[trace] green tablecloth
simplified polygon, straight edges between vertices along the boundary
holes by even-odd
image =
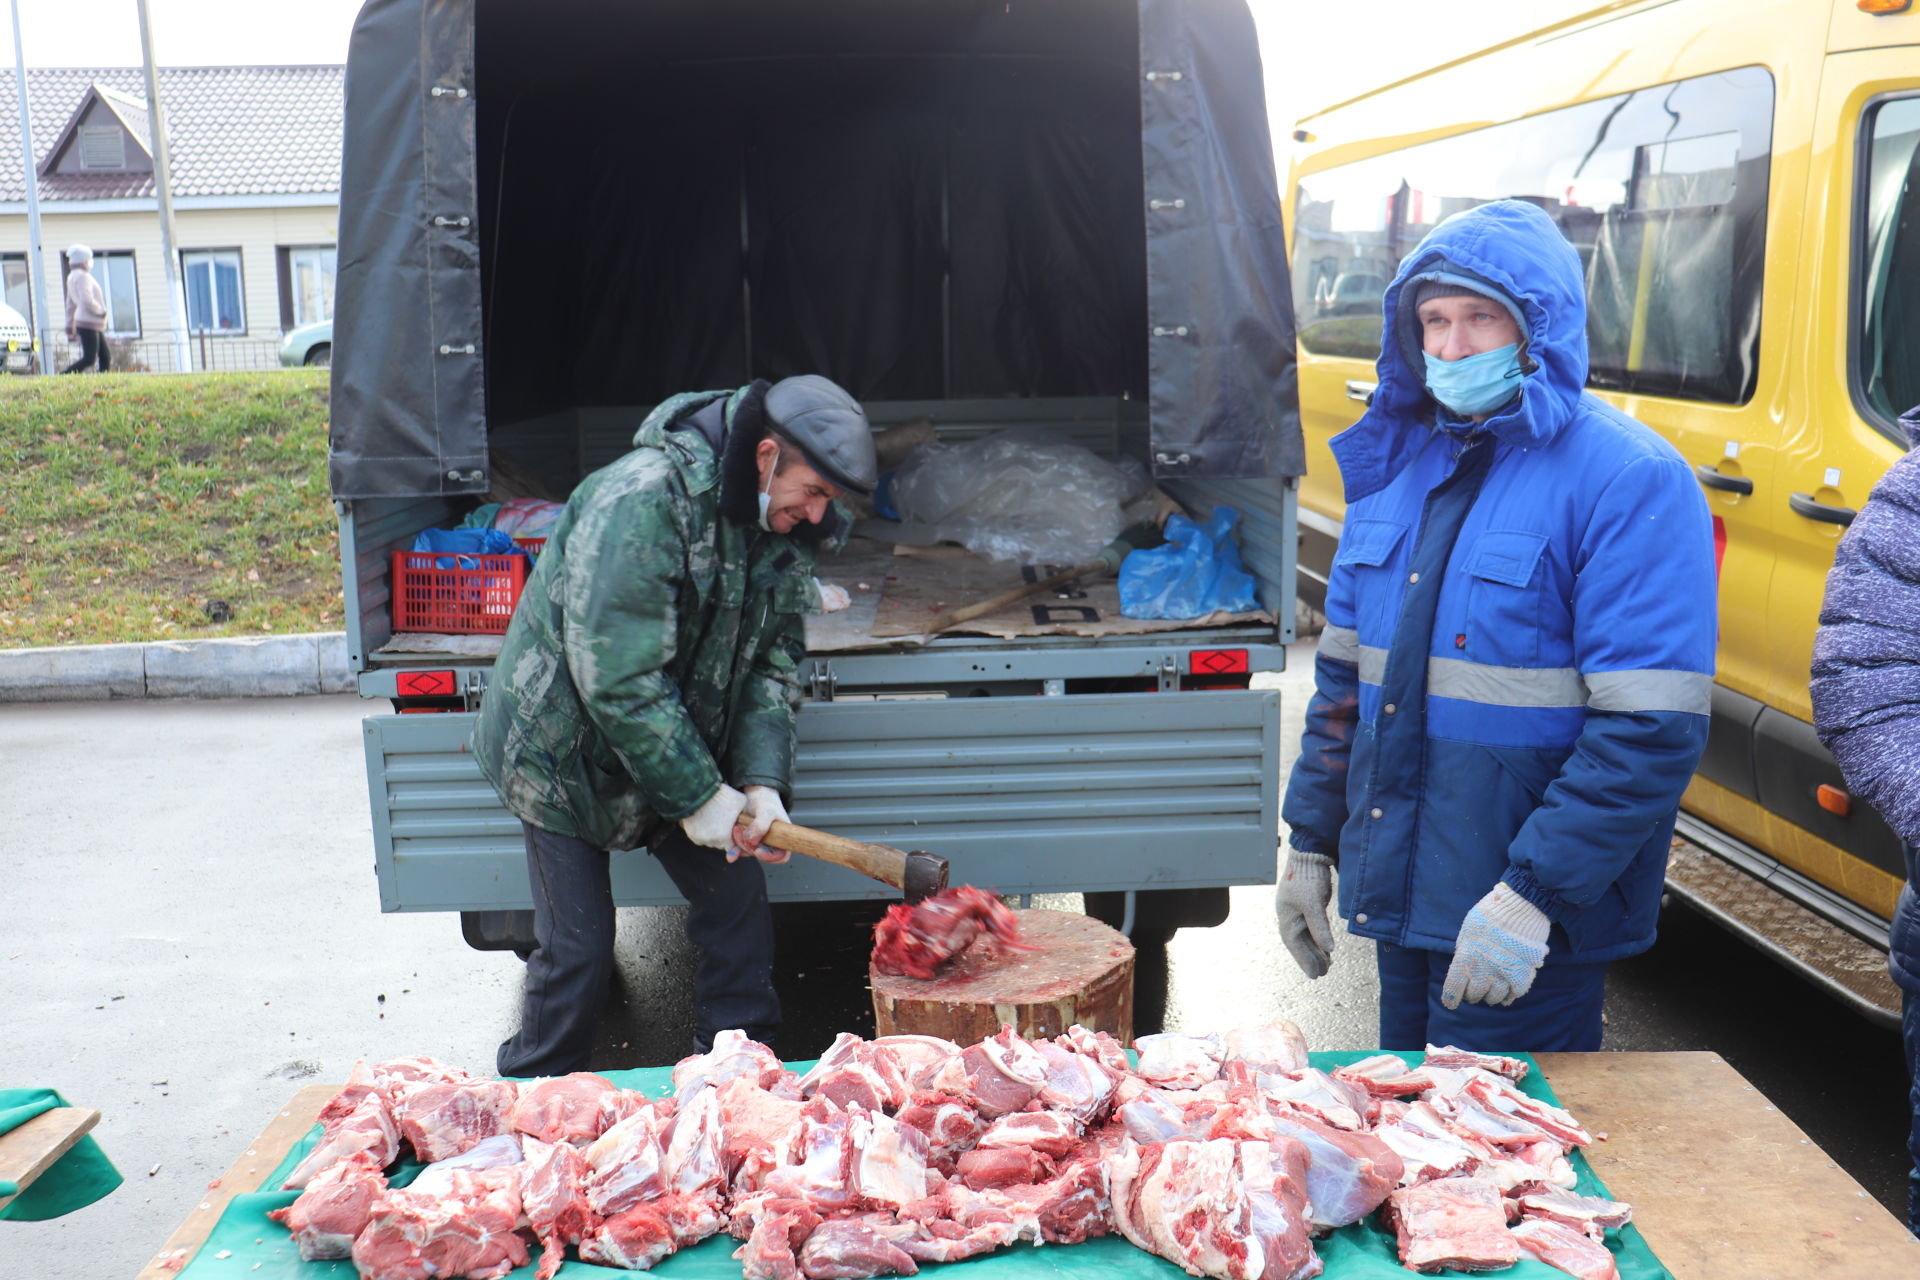
[[[118,1187],[123,1179],[90,1134],[84,1137],[0,1211],[0,1219],[41,1220],[57,1217],[92,1204]],[[45,1111],[69,1105],[55,1090],[42,1088],[0,1089],[0,1133],[6,1133]],[[0,1195],[11,1195],[18,1189],[10,1182],[0,1181]]]
[[[291,1203],[297,1193],[264,1191],[234,1197],[208,1240],[182,1274],[185,1280],[244,1277],[248,1280],[351,1280],[357,1274],[350,1261],[301,1262],[285,1228],[265,1218],[267,1212]],[[1127,1280],[1184,1280],[1186,1273],[1172,1263],[1141,1251],[1117,1235],[1073,1245],[1015,1246],[962,1262],[923,1266],[923,1272],[953,1273],[955,1280],[1025,1280],[1042,1276]],[[1399,1264],[1395,1237],[1370,1218],[1315,1242],[1325,1266],[1324,1280],[1405,1280],[1414,1274]],[[730,1257],[739,1242],[724,1234],[663,1260],[650,1273],[665,1280],[738,1280],[741,1265]],[[1634,1226],[1607,1233],[1622,1280],[1672,1280]],[[600,1073],[618,1085],[660,1097],[671,1091],[671,1068],[662,1067]],[[1566,1274],[1524,1255],[1514,1267],[1491,1274],[1512,1280],[1564,1280]],[[610,1280],[633,1273],[570,1259],[558,1272],[562,1280]],[[261,1185],[275,1187],[319,1139],[318,1125]],[[1582,1195],[1607,1195],[1606,1189],[1578,1151],[1571,1158]],[[1372,1051],[1312,1053],[1312,1064],[1326,1070],[1372,1055]],[[1531,1096],[1557,1101],[1535,1066],[1519,1087]],[[512,1273],[513,1280],[532,1280],[540,1253],[536,1247],[531,1264]],[[1416,1065],[1422,1056],[1414,1053],[1400,1055]],[[802,1072],[812,1063],[789,1064]]]

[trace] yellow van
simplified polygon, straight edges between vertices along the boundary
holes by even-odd
[[[1709,747],[1684,803],[1669,887],[1877,1017],[1893,1019],[1899,1000],[1883,969],[1887,927],[1904,871],[1898,839],[1868,807],[1852,799],[1810,725],[1809,662],[1825,578],[1846,523],[1905,444],[1895,419],[1920,397],[1920,13],[1911,0],[1613,0],[1299,120],[1287,201],[1308,471],[1300,491],[1302,594],[1323,589],[1344,510],[1339,475],[1327,442],[1358,417],[1372,388],[1384,289],[1402,257],[1444,216],[1500,196],[1539,203],[1577,247],[1588,272],[1592,390],[1667,436],[1695,467],[1712,512],[1720,566],[1720,646]]]

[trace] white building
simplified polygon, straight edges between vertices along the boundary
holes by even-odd
[[[186,291],[192,367],[218,369],[273,368],[284,331],[331,316],[340,170],[343,68],[337,65],[164,68],[157,73],[167,120],[177,249]],[[154,181],[150,117],[140,69],[30,68],[27,73],[46,280],[29,281],[26,200],[12,70],[0,76],[0,270],[7,302],[51,334],[59,366],[78,356],[65,339],[64,286],[66,246],[80,242],[94,249],[94,273],[109,301],[109,340],[116,367],[166,372],[178,369]]]

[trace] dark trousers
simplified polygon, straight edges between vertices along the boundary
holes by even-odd
[[[1908,1184],[1908,1227],[1913,1234],[1920,1237],[1920,992],[1903,989],[1903,1038],[1910,1082],[1910,1122],[1908,1138],[1908,1148],[1912,1163]]]
[[[502,1076],[551,1076],[589,1069],[614,964],[615,914],[607,853],[582,841],[523,824],[534,906],[537,946],[528,959],[521,1026],[499,1049],[496,1066]],[[773,930],[762,864],[749,857],[728,864],[723,853],[693,845],[677,829],[653,852],[690,906],[685,932],[700,954],[693,980],[696,1051],[706,1052],[718,1031],[737,1028],[768,1044],[778,1032],[781,1008],[772,982]]]
[[[1463,1003],[1451,1011],[1441,1004],[1441,994],[1452,953],[1401,947],[1382,942],[1377,947],[1380,988],[1380,1048],[1388,1050],[1419,1050],[1429,1043],[1485,1052],[1597,1051],[1601,1048],[1606,964],[1548,965],[1539,970],[1528,993],[1508,1007]]]
[[[81,351],[79,359],[62,371],[66,373],[85,372],[90,365],[97,363],[98,370],[103,373],[110,369],[111,360],[106,337],[103,331],[79,328],[75,330]]]

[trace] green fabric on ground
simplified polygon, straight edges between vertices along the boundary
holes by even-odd
[[[35,1221],[57,1217],[92,1204],[117,1188],[123,1179],[91,1135],[85,1136],[0,1211],[0,1219]],[[45,1111],[69,1105],[55,1090],[41,1088],[0,1089],[0,1133],[6,1133]],[[0,1183],[0,1196],[19,1190],[10,1183]]]
[[[264,1215],[293,1201],[297,1192],[265,1192],[235,1197],[210,1237],[181,1275],[187,1280],[245,1276],[249,1280],[353,1280],[357,1273],[350,1262],[301,1262],[286,1229]],[[1127,1280],[1182,1280],[1186,1273],[1173,1264],[1138,1249],[1119,1236],[1110,1236],[1075,1245],[1015,1246],[963,1262],[930,1266],[932,1272],[963,1274],[969,1280],[1026,1280],[1040,1276]],[[1369,1220],[1341,1229],[1315,1243],[1325,1267],[1323,1280],[1405,1280],[1413,1274],[1399,1264],[1394,1234]],[[649,1273],[665,1280],[738,1280],[741,1265],[730,1256],[739,1243],[725,1233],[663,1260]],[[1606,1234],[1622,1280],[1673,1280],[1633,1225]],[[671,1091],[671,1067],[600,1072],[619,1086],[659,1097]],[[1513,1280],[1564,1280],[1564,1273],[1524,1255],[1516,1266],[1489,1274]],[[634,1273],[577,1261],[571,1253],[559,1273],[561,1280],[609,1280]],[[276,1187],[319,1139],[317,1125],[262,1184]],[[1571,1156],[1580,1194],[1607,1195],[1607,1191],[1579,1151]],[[1312,1065],[1327,1070],[1373,1055],[1372,1050],[1312,1053]],[[1534,1067],[1519,1087],[1528,1095],[1558,1103],[1528,1054],[1513,1054]],[[529,1265],[512,1272],[512,1280],[532,1280],[540,1255],[536,1247]],[[401,1169],[408,1180],[419,1170],[410,1163]],[[1417,1066],[1422,1054],[1398,1055]],[[788,1064],[803,1073],[811,1062]],[[1442,1277],[1468,1274],[1448,1270]]]

